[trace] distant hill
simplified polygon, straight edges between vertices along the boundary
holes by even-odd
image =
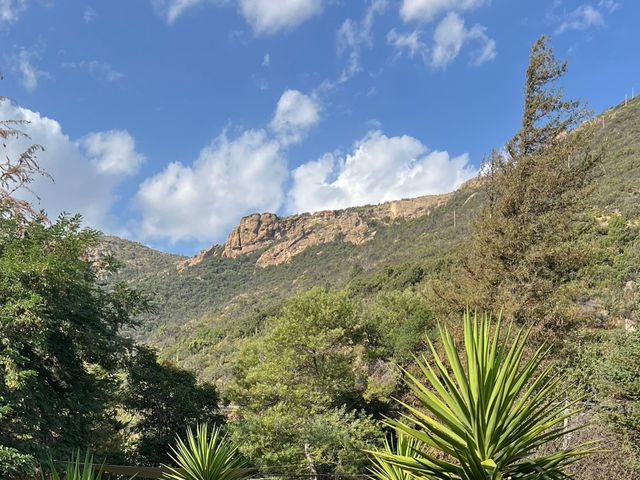
[[[480,204],[475,188],[470,185],[454,193],[386,203],[380,205],[280,218],[270,213],[245,217],[224,245],[216,245],[189,259],[159,252],[136,243],[114,237],[105,237],[105,246],[124,266],[112,280],[129,282],[149,294],[157,307],[157,313],[146,319],[145,326],[135,334],[138,338],[162,345],[170,344],[188,322],[206,315],[241,316],[267,310],[295,291],[316,285],[341,286],[357,273],[372,271],[383,264],[395,264],[416,260],[436,262],[455,247],[468,230],[469,221]]]
[[[483,196],[475,181],[452,193],[334,211],[283,217],[267,213],[257,214],[244,218],[230,234],[224,245],[215,245],[192,258],[162,253],[133,242],[105,236],[105,245],[124,265],[114,279],[130,282],[152,297],[158,312],[147,317],[144,326],[134,333],[138,339],[156,345],[185,364],[202,372],[208,365],[195,365],[196,361],[208,363],[201,354],[212,349],[233,349],[230,340],[258,328],[262,319],[294,292],[317,285],[337,287],[381,275],[400,277],[439,268],[470,234],[471,220],[482,204]],[[605,212],[621,212],[632,218],[640,217],[640,97],[608,110],[590,121],[599,126],[592,148],[603,148],[606,153],[602,173],[597,180],[591,198],[593,208]]]

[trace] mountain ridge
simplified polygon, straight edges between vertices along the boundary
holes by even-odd
[[[292,258],[310,247],[340,240],[356,245],[360,245],[372,239],[376,235],[375,222],[387,224],[399,219],[405,220],[430,215],[433,210],[450,200],[455,192],[448,193],[407,198],[370,205],[357,206],[336,210],[324,210],[311,213],[307,212],[288,216],[280,216],[271,212],[255,213],[242,217],[238,225],[231,230],[223,245],[216,244],[204,249],[194,256],[180,262],[176,265],[179,270],[199,264],[208,257],[219,255],[229,258],[235,258],[263,250],[255,264],[260,267],[274,266],[291,261]],[[467,188],[474,183],[467,182],[455,191]]]

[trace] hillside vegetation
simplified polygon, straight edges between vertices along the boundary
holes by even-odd
[[[286,298],[296,291],[302,291],[313,286],[367,288],[358,284],[395,281],[402,285],[402,280],[384,277],[420,276],[436,272],[453,259],[452,255],[470,235],[471,222],[482,204],[485,193],[475,185],[469,185],[454,193],[445,204],[434,209],[432,214],[409,220],[398,219],[387,224],[371,221],[377,233],[371,240],[360,245],[354,245],[340,240],[310,247],[287,262],[276,266],[260,267],[255,264],[263,250],[233,258],[210,256],[193,266],[180,270],[175,267],[184,257],[159,252],[136,243],[108,236],[104,243],[124,265],[114,279],[128,282],[149,294],[156,307],[155,313],[145,318],[144,326],[134,333],[137,338],[165,348],[174,353],[182,348],[178,344],[187,345],[197,338],[210,335],[209,330],[219,331],[221,336],[252,330]],[[590,148],[602,148],[605,154],[588,201],[594,215],[604,218],[617,213],[631,220],[640,216],[640,97],[612,108],[589,121],[596,126]],[[177,358],[187,363],[191,348],[180,353]]]

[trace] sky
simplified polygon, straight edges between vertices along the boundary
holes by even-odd
[[[55,179],[39,178],[33,185],[35,203],[53,218],[63,212],[83,214],[86,225],[164,250],[190,255],[212,243],[221,243],[243,215],[269,211],[282,215],[367,204],[451,191],[476,174],[484,155],[501,146],[517,130],[522,107],[524,73],[531,44],[542,34],[548,34],[558,57],[569,61],[569,71],[561,85],[570,97],[583,99],[596,114],[640,90],[640,2],[633,0],[169,0],[0,0],[0,95],[9,98],[0,104],[0,118],[30,121],[23,129],[46,150],[39,155],[40,164]],[[7,145],[5,154],[15,156],[27,145],[24,140]]]

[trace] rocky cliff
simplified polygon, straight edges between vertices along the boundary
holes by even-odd
[[[387,224],[397,219],[411,219],[429,215],[433,209],[447,202],[453,194],[449,193],[388,202],[371,206],[347,208],[343,210],[323,211],[311,214],[307,213],[284,217],[280,217],[272,213],[257,213],[242,218],[239,225],[233,229],[223,245],[215,245],[178,264],[179,270],[198,264],[209,256],[220,255],[231,258],[262,251],[256,263],[260,267],[283,264],[309,247],[341,240],[358,245],[368,241],[376,235],[375,223]]]

